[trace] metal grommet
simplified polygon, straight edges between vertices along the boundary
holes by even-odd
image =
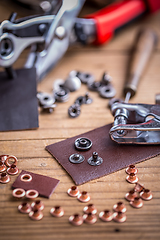
[[[81,81],[82,83],[87,84],[93,82],[94,82],[95,78],[94,75],[90,74],[92,73],[82,72],[77,72],[77,76]]]
[[[81,109],[79,104],[74,104],[70,106],[68,110],[68,114],[70,117],[75,118],[79,116],[81,112]]]
[[[0,155],[0,161],[3,163],[5,163],[6,160],[9,155]]]
[[[124,212],[122,213],[126,212],[127,209],[126,208],[125,204],[123,202],[119,202],[113,206],[113,210],[116,212]]]
[[[31,211],[31,207],[29,203],[25,202],[24,202],[18,206],[18,210],[22,213],[29,213]]]
[[[97,220],[97,216],[95,214],[89,213],[88,214],[84,214],[83,217],[84,222],[90,224],[94,224]]]
[[[11,179],[10,178],[8,174],[4,172],[2,174],[1,172],[0,179],[0,183],[5,183],[3,184],[10,182]]]
[[[41,210],[41,212],[44,208],[44,205],[42,201],[38,200],[34,202],[31,204],[31,207],[33,211],[37,210]]]
[[[77,226],[78,226],[82,225],[83,221],[83,217],[82,216],[78,214],[75,214],[69,217],[69,222],[74,225]]]
[[[125,199],[129,201],[132,201],[136,198],[134,197],[138,197],[138,193],[133,189],[134,190],[130,190],[127,194],[126,192]]]
[[[16,199],[20,199],[24,197],[25,195],[25,190],[21,188],[17,188],[13,190],[12,193],[13,197],[18,198]]]
[[[15,164],[13,164],[7,169],[7,173],[11,175],[15,175],[19,173],[19,170]]]
[[[145,189],[143,185],[137,182],[134,188],[135,191],[139,193]]]
[[[57,217],[62,217],[64,215],[64,211],[62,207],[58,206],[54,206],[56,207],[51,208],[50,212],[52,216]]]
[[[132,173],[137,174],[138,170],[135,166],[136,165],[130,165],[125,169],[127,170],[125,170],[127,174],[128,174]]]
[[[83,155],[75,153],[76,154],[72,154],[69,158],[69,161],[72,163],[77,164],[82,163],[84,160],[85,159]]]
[[[9,159],[14,159],[14,166],[15,165],[17,165],[17,161],[18,161],[16,157],[12,155],[10,155],[10,157],[9,155],[5,161],[5,163],[9,168],[13,163],[9,163]]]
[[[111,211],[107,210],[103,210],[105,211],[100,212],[99,217],[102,221],[108,222],[112,220],[113,219],[113,215]]]
[[[5,172],[7,168],[5,164],[1,161],[0,162],[0,173],[4,172],[4,170]]]
[[[85,212],[83,213],[90,214],[88,213],[96,214],[97,213],[97,209],[94,204],[88,204],[88,205],[84,207],[83,211]]]
[[[92,146],[92,141],[89,139],[84,137],[80,137],[82,138],[79,138],[75,140],[75,148],[78,150],[84,150],[82,151],[89,150]]]
[[[77,186],[71,186],[73,187],[69,188],[67,192],[69,196],[73,197],[77,197],[78,196],[80,192]]]
[[[26,182],[30,182],[32,180],[32,176],[29,174],[25,174],[21,175],[21,177],[21,179],[20,177],[21,181]]]
[[[126,221],[126,217],[125,213],[120,212],[116,212],[114,213],[113,214],[113,220],[117,222],[122,223]]]
[[[93,166],[98,166],[102,164],[103,163],[103,159],[100,157],[99,157],[97,152],[93,152],[91,157],[87,160],[88,163]]]
[[[98,91],[101,97],[109,99],[114,97],[116,93],[116,92],[112,85],[110,83],[109,85],[103,86],[98,89]]]
[[[67,102],[69,98],[69,90],[67,88],[63,87],[59,88],[61,89],[57,89],[59,90],[54,93],[54,98],[55,96],[56,101],[61,102]]]
[[[149,189],[145,189],[140,193],[140,197],[144,200],[150,200],[154,197],[153,196],[150,190]]]
[[[136,197],[133,201],[130,202],[130,205],[135,208],[141,208],[143,205],[143,201],[140,197]]]
[[[134,173],[130,173],[126,178],[126,182],[127,181],[132,184],[135,183],[137,183],[139,179],[138,178]]]
[[[64,83],[64,87],[68,88],[70,92],[72,92],[78,90],[81,86],[81,82],[79,78],[77,76],[77,71],[74,71],[74,70],[70,72],[65,82]]]
[[[43,214],[40,210],[37,210],[29,212],[29,217],[33,220],[41,220],[43,218]]]
[[[33,189],[29,189],[31,190],[27,190],[26,193],[26,198],[33,200],[33,199],[37,198],[39,194],[38,191],[37,191]]]
[[[90,201],[90,197],[88,193],[85,191],[84,191],[78,195],[77,199],[81,202],[89,202]]]

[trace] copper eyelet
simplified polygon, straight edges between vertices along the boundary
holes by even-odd
[[[26,194],[24,189],[20,188],[17,188],[13,190],[12,193],[13,197],[18,198],[16,199],[20,199],[24,197],[25,195]]]
[[[21,175],[21,177],[21,179],[20,177],[21,181],[26,182],[30,182],[32,180],[32,176],[29,174],[25,174]]]
[[[12,164],[17,165],[18,160],[17,159],[15,156],[11,155],[9,155],[5,161],[5,163],[9,168]],[[14,159],[14,163],[9,163],[9,159]]]
[[[30,199],[31,200],[32,200],[38,197],[39,194],[36,190],[32,189],[31,190],[27,190],[26,193],[26,198]]]

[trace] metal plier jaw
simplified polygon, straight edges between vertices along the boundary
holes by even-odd
[[[112,140],[118,143],[123,144],[160,144],[160,105],[140,104],[132,104],[121,102],[116,102],[112,104],[111,108],[111,112],[114,117],[114,123],[112,128],[111,128],[109,133]]]

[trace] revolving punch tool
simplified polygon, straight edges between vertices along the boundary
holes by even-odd
[[[127,0],[114,3],[102,9],[95,13],[89,15],[84,18],[77,18],[77,17],[83,6],[85,0],[62,0],[60,5],[57,10],[51,8],[51,9],[43,14],[16,19],[16,13],[12,14],[9,20],[2,21],[0,25],[0,66],[6,69],[11,78],[14,78],[12,66],[18,59],[23,50],[30,46],[31,46],[31,50],[23,67],[28,68],[36,67],[37,80],[41,80],[46,75],[49,70],[51,70],[62,57],[70,46],[78,42],[85,44],[91,43],[102,44],[111,38],[117,30],[124,26],[129,22],[147,13],[152,13],[160,8],[160,2],[158,1],[146,0],[148,1],[140,0]]]

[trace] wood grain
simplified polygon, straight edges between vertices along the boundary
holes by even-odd
[[[42,199],[45,205],[44,214],[44,218],[38,222],[30,220],[28,216],[18,212],[17,207],[20,202],[12,199],[11,185],[17,177],[15,176],[11,177],[11,183],[4,185],[0,185],[0,240],[59,239],[85,239],[90,238],[94,240],[99,239],[139,239],[143,240],[154,239],[160,240],[160,155],[137,165],[139,172],[138,171],[139,182],[143,184],[153,192],[153,200],[144,202],[144,207],[140,209],[133,209],[124,199],[124,194],[134,187],[125,181],[126,173],[122,170],[101,178],[79,186],[80,190],[87,190],[91,196],[91,202],[95,204],[99,212],[105,209],[111,209],[116,202],[120,201],[124,201],[127,207],[127,222],[120,224],[113,222],[105,223],[98,220],[96,224],[92,225],[83,224],[81,227],[73,227],[68,221],[69,216],[75,213],[82,214],[85,204],[80,203],[77,199],[70,198],[66,193],[69,187],[73,185],[71,178],[51,156],[45,149],[46,145],[56,142],[110,123],[113,119],[107,106],[109,101],[99,97],[98,93],[90,93],[94,101],[90,106],[82,106],[82,114],[76,119],[69,119],[67,112],[68,108],[78,96],[84,95],[87,89],[83,84],[80,90],[70,94],[69,102],[63,103],[58,103],[54,112],[50,115],[44,114],[39,114],[39,129],[37,130],[6,132],[0,132],[0,154],[13,154],[19,159],[18,166],[20,170],[25,170],[59,179],[60,183],[50,199]],[[45,78],[37,87],[39,91],[52,92],[52,85],[56,78],[65,78],[70,71],[74,69],[92,72],[99,81],[104,71],[108,71],[113,78],[113,84],[117,91],[116,97],[121,97],[125,78],[127,64],[130,54],[130,50],[137,30],[142,26],[149,26],[155,28],[160,37],[160,12],[152,16],[147,17],[129,26],[119,33],[111,42],[100,47],[90,46],[85,47],[77,46],[68,50],[64,57],[59,63]],[[133,103],[146,103],[154,104],[155,98],[155,94],[160,92],[160,82],[159,78],[160,70],[160,42],[159,42],[151,61],[140,82],[136,96],[130,100]],[[19,17],[31,14],[29,10],[25,10],[14,2],[7,0],[3,0],[0,4],[0,21],[8,18],[11,12],[16,10]],[[52,217],[49,212],[51,208],[56,205],[61,205],[65,211],[64,217],[57,219]],[[14,67],[20,67],[25,61],[27,51],[25,51],[16,63]],[[89,11],[86,8],[84,12]]]

